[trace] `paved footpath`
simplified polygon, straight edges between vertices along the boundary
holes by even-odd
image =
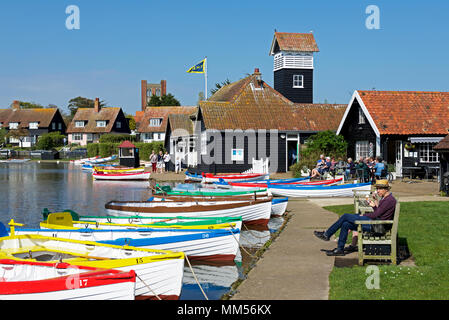
[[[334,257],[328,257],[319,249],[332,249],[337,245],[333,241],[325,242],[318,239],[312,234],[315,229],[323,230],[336,221],[337,215],[323,209],[310,201],[289,199],[288,209],[292,216],[283,230],[248,274],[248,278],[237,287],[237,293],[230,299],[235,300],[327,300],[329,289],[329,275],[334,265]]]

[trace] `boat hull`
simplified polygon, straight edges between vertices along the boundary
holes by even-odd
[[[163,250],[167,250],[177,252],[183,252],[189,259],[221,261],[233,261],[238,249],[240,233],[240,229],[220,229],[206,230],[202,229],[198,230],[195,229],[135,228],[124,229],[123,227],[120,229],[39,229],[15,228],[15,234],[20,235],[30,234],[54,237],[73,240],[92,241],[120,246],[127,245],[139,248]]]
[[[117,246],[89,241],[81,241],[27,234],[28,235],[4,237],[0,238],[0,253],[4,258],[29,261],[31,258],[38,261],[55,262],[61,261],[83,266],[108,269],[115,269],[127,272],[134,270],[136,274],[135,296],[139,298],[152,299],[178,299],[181,291],[184,262],[184,254],[180,253],[150,249],[137,248],[129,246]]]
[[[114,201],[109,202],[105,205],[108,215],[117,216],[154,216],[159,214],[168,217],[184,216],[191,217],[241,217],[245,224],[254,224],[267,225],[271,214],[271,199],[266,200],[244,201],[226,201],[226,203],[215,204],[212,202],[202,202],[198,201],[197,203],[168,201],[166,202],[142,202],[136,201],[132,202]]]
[[[361,184],[338,185],[336,186],[304,186],[298,187],[290,186],[279,186],[281,185],[273,186],[269,185],[269,189],[274,196],[294,197],[320,197],[324,198],[331,197],[353,197],[353,191],[356,190],[363,191],[367,191],[371,190],[371,183],[363,183]]]
[[[95,171],[92,175],[94,180],[149,180],[150,174],[149,172],[124,173],[95,173]]]

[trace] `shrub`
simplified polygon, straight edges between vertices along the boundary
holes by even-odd
[[[343,136],[337,135],[332,131],[323,131],[311,136],[307,139],[305,147],[301,150],[298,163],[290,167],[295,177],[300,177],[300,171],[304,166],[311,170],[316,167],[316,163],[321,154],[337,159],[345,159],[347,150],[347,143],[344,139]]]
[[[64,138],[66,137],[59,132],[50,132],[52,133],[47,133],[40,136],[35,146],[36,150],[50,150],[64,145]]]
[[[136,137],[135,135],[125,134],[103,134],[105,135],[101,135],[99,141],[101,143],[120,143],[127,140],[134,142],[136,141]]]
[[[108,157],[114,154],[118,155],[118,143],[99,143],[99,148],[98,152],[100,157]]]
[[[87,144],[87,156],[90,157],[94,157],[98,155],[99,155],[99,144],[95,143],[89,143],[91,144]]]
[[[164,153],[166,151],[165,150],[162,142],[157,142],[145,143],[141,142],[139,143],[135,143],[136,146],[139,150],[139,154],[140,160],[148,161],[149,157],[154,149],[157,154],[161,149]]]

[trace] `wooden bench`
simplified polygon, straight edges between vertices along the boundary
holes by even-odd
[[[398,224],[400,212],[400,204],[398,200],[397,201],[393,220],[379,220],[357,221],[354,222],[358,225],[358,253],[359,265],[363,265],[365,260],[391,260],[392,264],[397,264],[397,238]],[[388,255],[366,253],[365,245],[386,245],[390,247],[390,254]],[[369,232],[362,231],[362,225],[378,225],[386,225],[388,230],[383,233]]]
[[[367,200],[366,199],[366,196],[369,196],[371,192],[369,191],[365,191],[355,190],[353,191],[354,197],[354,210],[355,214],[362,214],[362,215],[367,212],[373,212],[373,208],[370,206],[363,205],[363,201]]]

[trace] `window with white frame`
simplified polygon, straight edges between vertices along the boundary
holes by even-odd
[[[439,163],[439,154],[432,149],[436,145],[433,143],[419,143],[418,145],[418,149],[420,162],[427,163]]]
[[[79,141],[83,140],[83,134],[81,133],[76,133],[72,134],[72,140],[75,141]]]
[[[364,113],[362,109],[360,107],[359,110],[359,119],[358,124],[365,124],[366,122],[365,114]]]
[[[54,122],[52,122],[52,130],[56,130],[56,123]]]
[[[149,126],[153,127],[157,127],[161,126],[162,122],[163,119],[161,118],[152,118],[151,120],[150,118]]]
[[[121,124],[120,120],[119,122],[118,120],[116,123],[116,128],[118,128],[118,129],[122,127]]]
[[[81,128],[85,126],[85,122],[83,121],[75,121],[75,127],[80,128]]]
[[[104,120],[97,120],[96,123],[96,127],[106,127],[106,121]]]
[[[89,142],[93,141],[93,134],[91,133],[87,133],[86,136],[86,141],[90,141]]]
[[[17,122],[10,122],[9,125],[9,129],[18,129],[19,123]]]
[[[303,79],[304,81],[304,76],[302,75],[293,75],[293,88],[303,88],[304,86]]]
[[[38,129],[38,122],[30,122],[29,125],[29,129]]]
[[[356,146],[356,157],[357,161],[361,157],[365,158],[370,156],[370,153],[369,141],[356,141],[355,148]]]

